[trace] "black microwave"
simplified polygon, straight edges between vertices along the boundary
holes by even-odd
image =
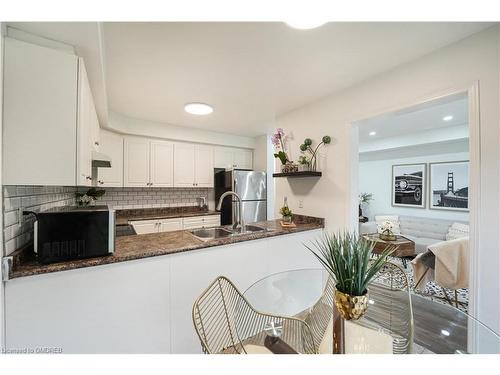
[[[114,253],[115,237],[115,212],[107,206],[89,206],[85,207],[73,206],[65,206],[55,208],[36,214],[37,219],[34,224],[34,248],[38,261],[43,264],[108,255]]]

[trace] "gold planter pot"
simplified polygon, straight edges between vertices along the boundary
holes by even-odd
[[[382,240],[387,241],[395,241],[397,238],[397,236],[393,234],[381,234],[383,233],[379,234],[379,238]]]
[[[364,295],[360,296],[354,296],[335,290],[335,304],[339,312],[344,319],[349,320],[357,320],[365,314],[368,307],[368,290]]]

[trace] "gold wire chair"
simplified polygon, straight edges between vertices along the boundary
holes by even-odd
[[[194,326],[200,340],[203,352],[207,354],[233,354],[264,353],[266,349],[262,350],[266,336],[265,329],[266,324],[272,322],[283,325],[281,339],[299,353],[315,353],[314,341],[309,327],[305,322],[297,318],[277,316],[263,313],[256,311],[249,303],[229,279],[221,276],[214,280],[196,301],[193,306],[192,314]]]
[[[403,269],[394,263],[387,262],[374,278],[369,287],[370,300],[374,302],[369,307],[364,317],[355,323],[376,330],[381,329],[393,337],[393,354],[411,353],[412,348],[414,327],[408,278]],[[311,329],[316,347],[316,351],[320,353],[320,346],[326,334],[332,334],[327,332],[333,313],[335,286],[333,279],[329,277],[321,297],[304,318],[304,320]]]

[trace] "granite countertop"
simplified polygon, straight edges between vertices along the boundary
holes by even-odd
[[[324,219],[299,215],[294,215],[295,228],[282,228],[279,220],[274,220],[256,223],[251,223],[268,229],[265,231],[205,241],[198,239],[187,230],[127,236],[116,238],[115,245],[115,251],[112,255],[43,265],[37,262],[33,253],[14,256],[13,266],[8,278],[15,278],[42,274],[102,265],[150,257],[159,256],[229,244],[311,230],[324,228]]]
[[[168,208],[164,208],[132,209],[116,210],[116,225],[127,225],[129,221],[163,219],[183,217],[201,216],[216,215],[220,215],[220,212],[215,211],[211,211],[205,208],[195,207],[172,207]]]

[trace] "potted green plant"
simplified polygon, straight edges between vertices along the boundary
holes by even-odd
[[[310,160],[305,155],[301,155],[298,159],[298,170],[299,172],[308,171],[310,167]]]
[[[318,151],[322,145],[327,145],[331,143],[331,137],[327,135],[326,135],[322,137],[322,142],[321,142],[317,145],[315,149],[312,148],[313,141],[309,137],[304,140],[303,144],[300,145],[300,150],[303,152],[307,152],[311,154],[310,162],[311,170],[316,172],[317,168],[317,155]]]
[[[347,320],[356,320],[364,315],[368,307],[368,284],[383,266],[388,256],[395,250],[395,246],[389,246],[376,258],[372,260],[372,254],[375,243],[371,241],[367,241],[355,234],[346,232],[341,232],[336,234],[325,234],[313,244],[314,250],[306,246],[310,250],[332,277],[336,283],[335,298],[335,305],[343,318]]]
[[[293,214],[291,209],[287,206],[286,205],[282,207],[281,206],[280,213],[282,215],[282,219],[284,223],[291,223],[292,221]]]
[[[369,193],[363,193],[359,194],[359,222],[367,222],[368,220],[368,218],[364,216],[363,215],[362,205],[368,205],[371,200],[373,200],[373,194]]]
[[[93,187],[89,189],[84,193],[79,192],[75,193],[76,200],[78,205],[81,206],[87,206],[94,202],[96,200],[103,196],[105,194],[105,190],[103,189],[97,189]]]

